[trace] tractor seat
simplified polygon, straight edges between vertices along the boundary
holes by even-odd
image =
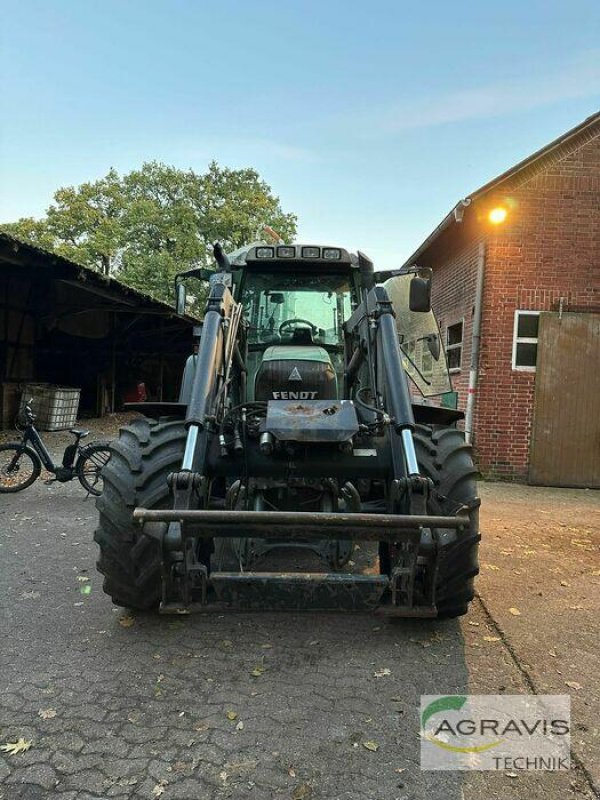
[[[88,430],[70,429],[70,432],[78,438],[83,438],[89,435],[90,431]]]

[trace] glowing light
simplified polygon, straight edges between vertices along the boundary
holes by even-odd
[[[508,212],[506,208],[499,206],[501,207],[496,207],[491,210],[488,215],[488,218],[491,223],[496,225],[502,223],[506,220]]]

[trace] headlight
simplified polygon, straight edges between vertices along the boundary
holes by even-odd
[[[330,260],[337,260],[341,259],[341,250],[337,248],[323,248],[323,259]]]
[[[295,258],[295,247],[289,246],[279,246],[277,249],[277,258]]]
[[[320,247],[303,247],[301,252],[302,258],[313,259],[320,259]]]
[[[275,253],[273,247],[256,247],[256,258],[260,259],[264,259],[273,258]]]

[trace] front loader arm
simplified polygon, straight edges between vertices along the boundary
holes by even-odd
[[[205,313],[186,420],[187,434],[185,450],[179,471],[168,475],[173,512],[206,509],[208,505],[209,482],[206,475],[206,459],[210,436],[216,424],[220,409],[224,406],[227,393],[227,381],[235,348],[241,309],[234,301],[228,286],[227,272],[213,278]],[[162,556],[162,595],[161,606],[164,610],[185,608],[190,604],[193,590],[198,590],[205,595],[211,544],[203,541],[201,548],[194,547],[194,541],[184,529],[186,524],[182,518],[158,523],[157,527],[148,531],[159,543]]]
[[[369,351],[373,362],[370,366],[371,394],[375,405],[384,419],[389,419],[395,484],[398,492],[409,496],[411,508],[416,511],[415,506],[420,506],[420,512],[424,513],[423,499],[427,494],[427,481],[420,475],[412,433],[415,426],[407,375],[403,367],[395,320],[395,312],[384,286],[375,286],[363,295],[363,299],[345,326],[347,336],[357,345],[349,363],[363,359]]]
[[[215,283],[208,298],[204,319],[192,389],[186,416],[186,425],[188,432],[185,450],[181,470],[203,475],[205,463],[210,423],[215,421],[217,410],[217,400],[221,395],[226,370],[226,353],[230,353],[232,346],[227,347],[227,340],[232,338],[238,332],[232,329],[230,323],[235,304],[228,288],[224,283]]]

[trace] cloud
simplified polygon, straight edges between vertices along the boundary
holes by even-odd
[[[552,74],[541,74],[470,89],[460,89],[438,98],[421,99],[380,110],[375,128],[380,133],[393,133],[468,120],[484,119],[509,115],[569,100],[600,95],[600,51],[591,51]]]

